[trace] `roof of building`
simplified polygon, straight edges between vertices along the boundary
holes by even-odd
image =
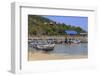
[[[65,30],[65,33],[69,35],[76,35],[78,33],[76,31],[72,30]]]

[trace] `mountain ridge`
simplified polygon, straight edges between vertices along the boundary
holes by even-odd
[[[71,25],[67,25],[63,23],[57,23],[54,21],[44,17],[40,15],[28,15],[28,34],[31,35],[65,35],[65,32],[63,31],[68,30],[73,30],[77,32],[78,32],[78,34],[82,32],[87,32],[84,30],[80,27],[73,26]]]

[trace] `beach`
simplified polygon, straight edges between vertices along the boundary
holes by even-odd
[[[50,60],[65,59],[77,59],[88,58],[87,43],[79,43],[81,44],[72,45],[58,44],[56,44],[53,50],[49,51],[42,50],[38,50],[34,48],[30,47],[28,47],[28,59],[29,61],[38,60]]]
[[[88,58],[88,56],[86,55],[67,55],[55,54],[51,54],[40,52],[33,52],[29,51],[28,54],[28,61],[39,60],[51,60],[64,59],[77,59]]]

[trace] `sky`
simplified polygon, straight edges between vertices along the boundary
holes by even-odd
[[[84,17],[76,16],[42,16],[44,17],[54,21],[58,23],[63,23],[74,26],[78,26],[85,30],[86,31],[88,31],[88,17]]]

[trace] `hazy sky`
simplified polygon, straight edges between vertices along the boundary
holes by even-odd
[[[88,17],[84,17],[76,16],[42,16],[48,18],[49,19],[57,22],[58,23],[63,23],[68,24],[74,26],[78,26],[82,28],[87,31],[88,29]]]

